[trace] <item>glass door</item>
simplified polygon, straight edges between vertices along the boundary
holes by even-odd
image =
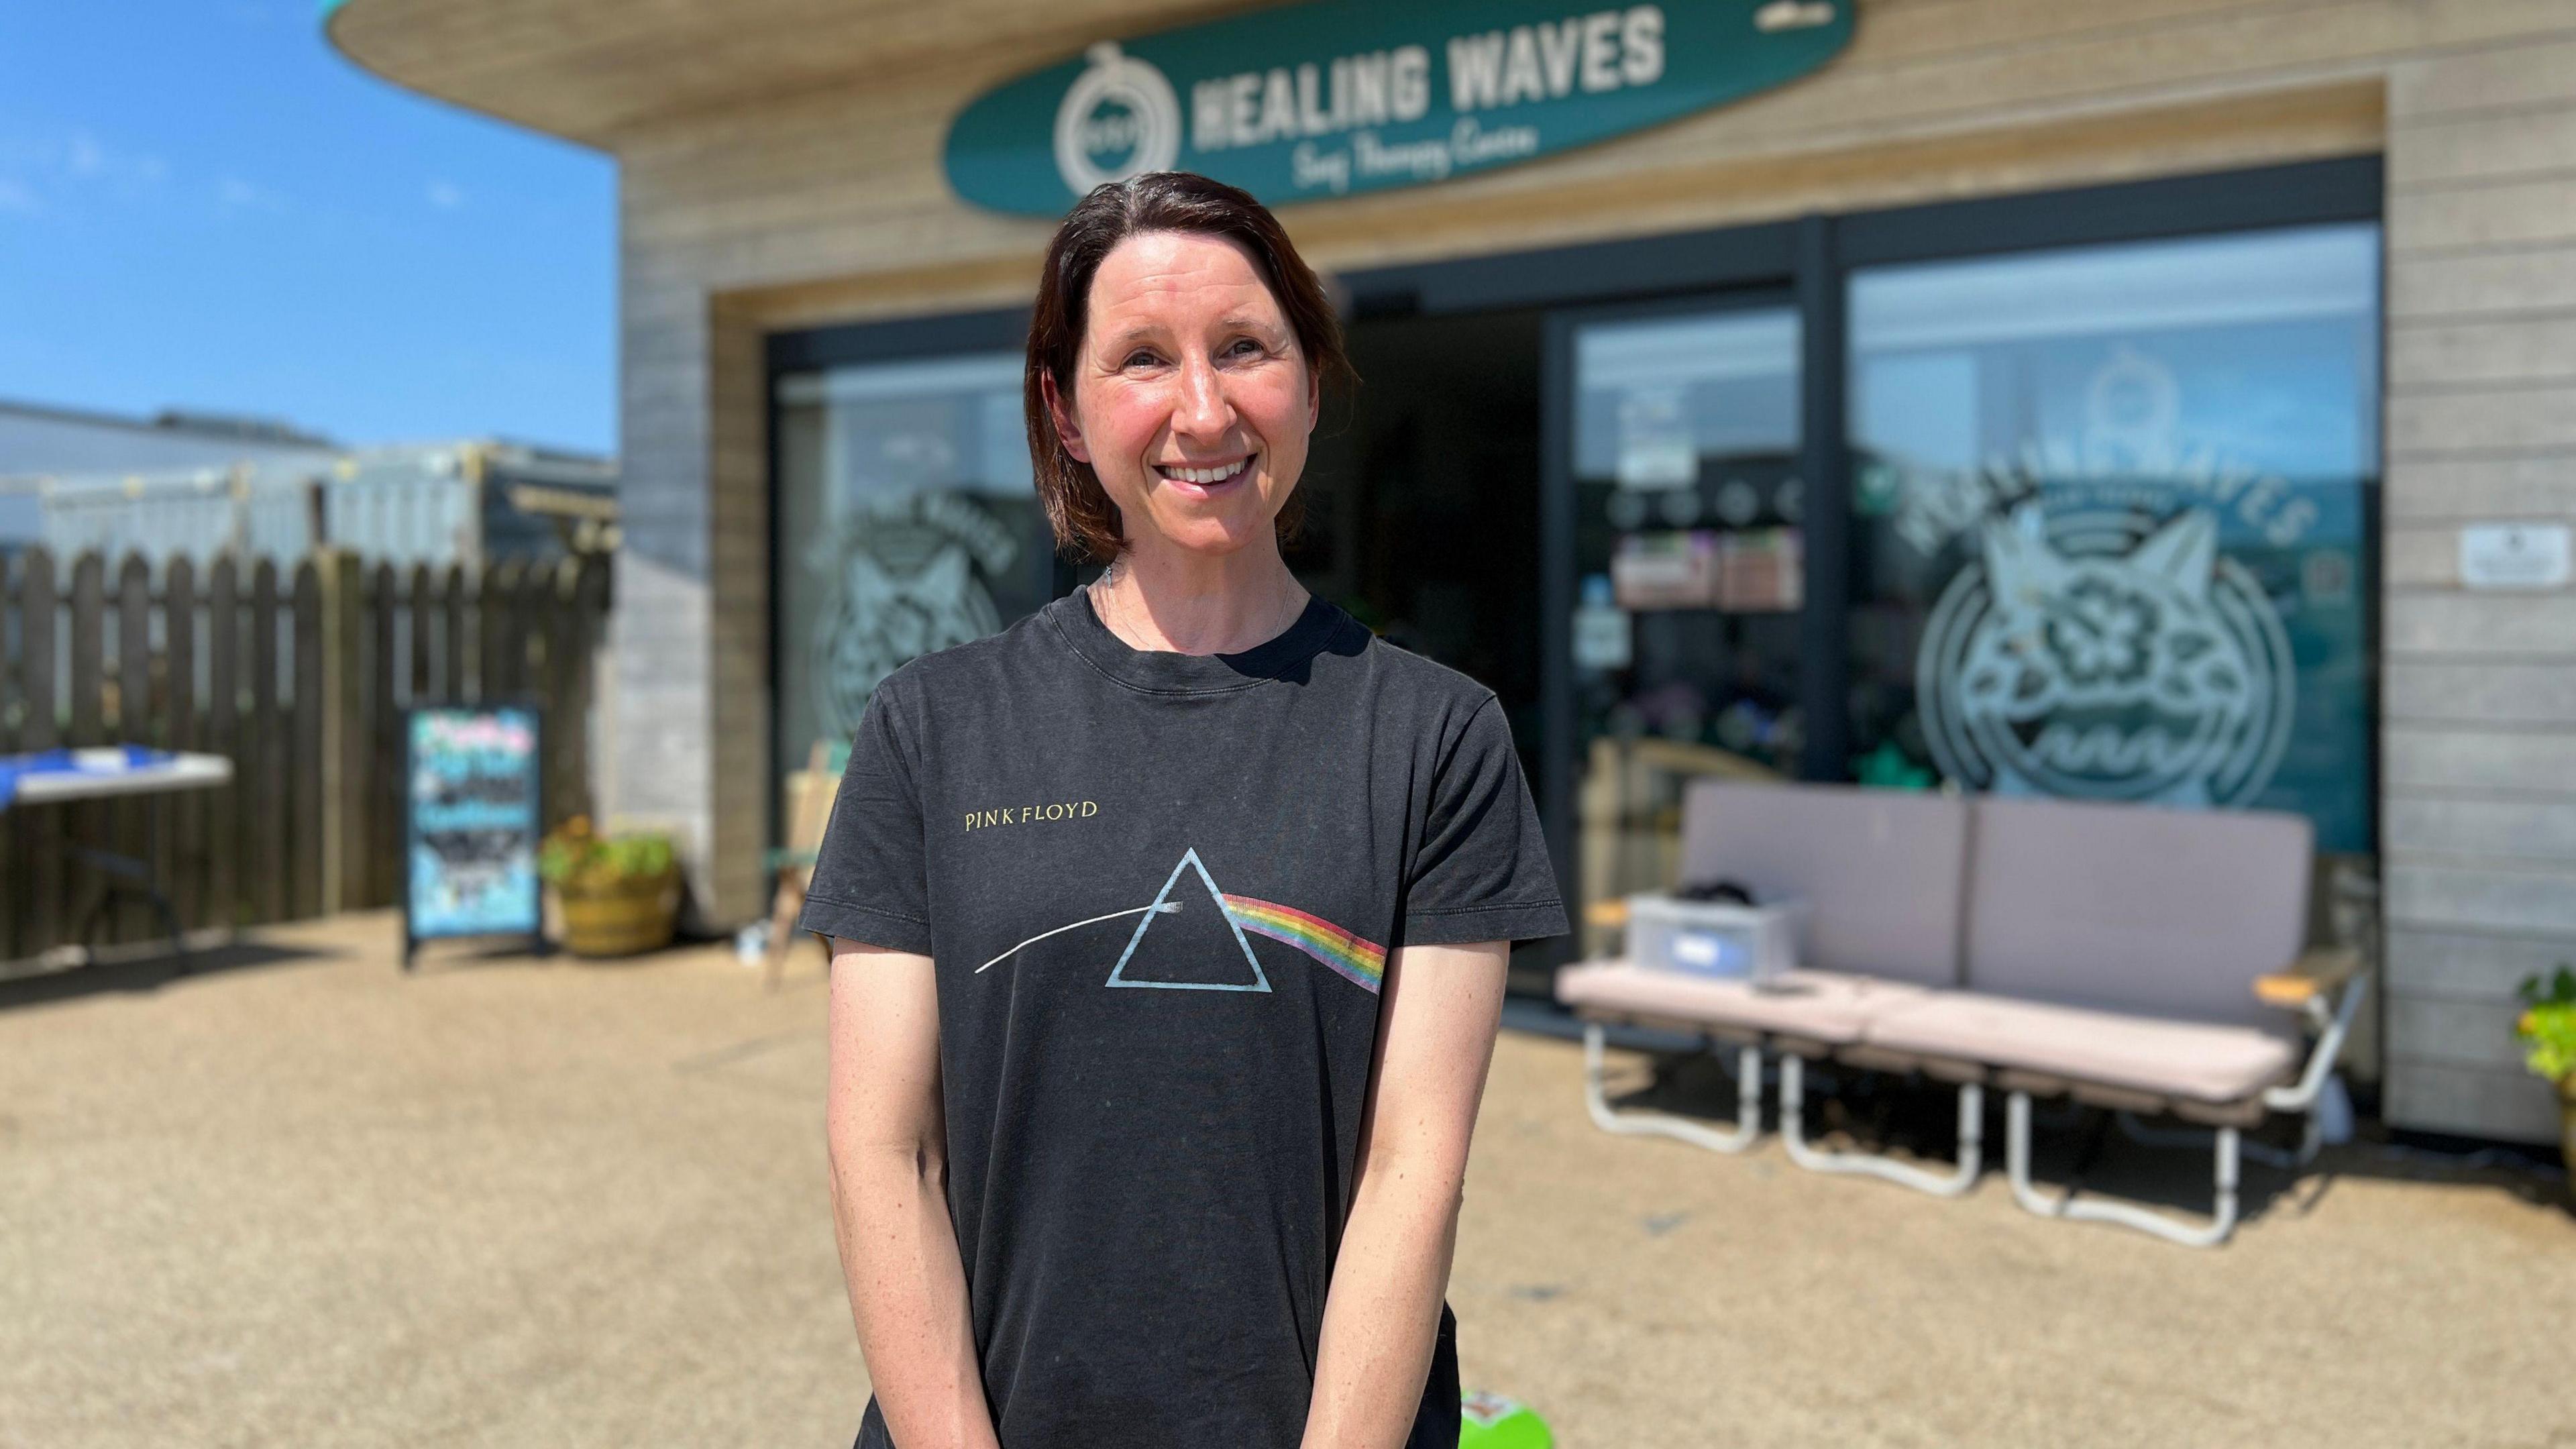
[[[1800,700],[1801,615],[1805,607],[1799,313],[1783,299],[1767,296],[1566,314],[1556,336],[1564,426],[1557,430],[1556,523],[1572,545],[1573,585],[1563,660],[1568,721],[1555,774],[1571,815],[1572,881],[1585,907],[1578,938],[1586,955],[1616,946],[1617,904],[1629,893],[1677,884],[1682,791],[1696,777],[1791,778],[1797,774],[1805,727]]]
[[[775,759],[780,771],[803,769],[816,745],[847,744],[877,683],[908,659],[995,632],[1053,597],[1057,575],[1047,527],[1034,490],[1021,407],[1022,358],[1015,350],[846,365],[782,374],[776,382],[777,552],[777,674]]]

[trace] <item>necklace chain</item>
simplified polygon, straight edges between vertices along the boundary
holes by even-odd
[[[1111,559],[1097,580],[1086,587],[1091,593],[1095,613],[1112,633],[1123,639],[1129,638],[1112,624],[1109,610],[1101,606],[1114,592],[1111,586],[1124,575],[1124,555]],[[1284,632],[1304,613],[1302,600],[1295,611],[1279,622],[1276,627],[1266,632],[1260,642],[1266,642]]]

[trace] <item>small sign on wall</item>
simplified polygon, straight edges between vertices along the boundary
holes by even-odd
[[[2464,525],[2459,534],[2459,574],[2463,588],[2479,590],[2546,589],[2565,587],[2571,580],[2571,530],[2567,524],[2498,522]]]

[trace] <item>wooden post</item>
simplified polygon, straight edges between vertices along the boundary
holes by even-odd
[[[470,701],[466,666],[469,658],[468,617],[471,611],[466,582],[467,576],[461,565],[451,564],[442,571],[438,607],[441,621],[438,633],[441,655],[436,698],[445,703],[461,705]]]
[[[588,653],[584,561],[577,556],[565,559],[554,570],[546,667],[547,732],[543,742],[549,775],[545,796],[549,828],[563,820],[590,812],[580,747],[587,712],[581,689],[581,666]]]
[[[256,763],[254,785],[243,797],[243,859],[250,869],[249,899],[254,903],[252,920],[263,922],[285,920],[289,913],[287,838],[289,817],[285,779],[288,748],[278,699],[279,672],[278,649],[279,621],[277,571],[273,560],[262,558],[253,569],[250,674],[252,708],[248,745]]]
[[[402,661],[398,628],[404,595],[395,567],[386,561],[375,568],[369,590],[372,644],[367,674],[366,722],[357,742],[360,774],[352,787],[363,799],[366,834],[359,847],[367,868],[359,905],[372,908],[393,903],[400,774],[398,681],[406,672]]]
[[[358,558],[348,550],[327,547],[317,550],[309,566],[313,569],[318,650],[313,676],[319,716],[315,723],[318,747],[314,809],[321,829],[316,873],[316,914],[335,914],[358,907],[366,892],[367,813],[365,751],[368,684],[366,677],[367,638],[363,574]],[[303,574],[298,572],[298,695],[301,709],[307,672],[302,655],[305,636]]]
[[[524,570],[520,563],[512,559],[482,572],[479,579],[479,640],[481,657],[476,699],[485,707],[510,701],[521,689],[521,663],[525,657],[525,640],[519,629],[518,609],[514,608]]]
[[[99,746],[105,742],[104,684],[105,628],[104,560],[93,552],[81,555],[72,565],[72,608],[68,667],[71,689],[67,743],[75,748]],[[111,816],[104,801],[91,800],[68,806],[66,826],[75,843],[95,848],[106,841]],[[89,945],[86,934],[93,924],[89,914],[96,890],[104,890],[107,884],[94,869],[71,873],[79,883],[74,899],[67,901],[66,924],[71,932],[83,934],[79,944]]]
[[[51,749],[61,744],[61,699],[58,687],[58,600],[54,560],[49,552],[38,547],[23,554],[19,596],[21,627],[23,712],[17,745],[28,751]],[[27,895],[18,950],[29,957],[62,943],[64,889],[62,811],[58,808],[9,811],[21,851]]]
[[[217,557],[210,573],[208,597],[208,646],[207,749],[232,761],[233,784],[215,791],[207,802],[207,918],[210,924],[232,929],[241,921],[240,822],[250,786],[248,759],[239,722],[241,684],[238,661],[241,640],[236,561],[229,553]]]
[[[117,609],[117,713],[109,739],[117,743],[148,747],[159,745],[152,709],[151,568],[139,553],[128,553],[118,572]],[[158,868],[150,842],[161,833],[153,827],[162,802],[148,797],[128,797],[114,803],[112,849],[130,860],[142,861],[147,869]],[[148,907],[127,891],[109,921],[109,940],[121,943],[150,939],[156,929]]]
[[[200,748],[196,666],[197,600],[193,567],[186,555],[174,555],[165,566],[162,605],[165,647],[164,694],[165,744],[174,751]],[[161,876],[183,928],[193,929],[205,926],[203,893],[205,804],[202,791],[180,791],[168,802],[159,839]]]
[[[326,777],[337,779],[337,761],[324,747],[326,707],[321,570],[310,556],[295,568],[292,600],[292,753],[288,771],[290,807],[288,825],[291,916],[306,919],[322,913],[325,833],[338,834],[337,827],[326,823],[332,813],[324,792]]]
[[[440,611],[436,603],[434,576],[427,564],[414,564],[409,577],[408,626],[408,658],[409,672],[405,703],[415,706],[433,701],[436,688],[434,669],[437,619]]]

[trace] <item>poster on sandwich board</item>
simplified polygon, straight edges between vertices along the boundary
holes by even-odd
[[[416,943],[433,938],[522,934],[541,944],[542,920],[537,855],[543,829],[538,714],[527,706],[414,708],[406,720],[403,966],[410,970]]]

